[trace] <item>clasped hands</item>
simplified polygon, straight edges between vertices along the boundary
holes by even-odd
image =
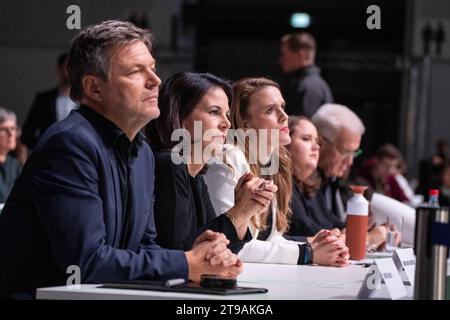
[[[206,229],[195,241],[190,251],[185,252],[188,265],[188,279],[194,282],[200,282],[201,276],[203,274],[212,274],[228,278],[235,278],[243,271],[243,265],[242,261],[237,255],[232,253],[227,247],[229,241],[224,234]]]

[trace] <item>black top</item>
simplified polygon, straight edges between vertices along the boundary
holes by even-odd
[[[341,222],[338,217],[331,212],[326,205],[325,199],[322,193],[319,191],[311,198],[307,198],[300,190],[297,184],[293,182],[293,189],[291,201],[291,207],[292,213],[290,227],[287,234],[291,236],[312,236],[322,229],[330,229],[337,228],[341,229],[345,227],[345,223]]]
[[[119,248],[123,249],[126,248],[130,235],[130,225],[132,225],[131,217],[130,217],[132,193],[131,174],[131,169],[138,154],[138,150],[142,147],[145,137],[140,131],[132,142],[129,140],[125,133],[112,122],[99,114],[90,108],[82,105],[79,110],[79,112],[97,126],[101,128],[103,133],[111,143],[116,160],[119,176],[120,192],[123,206],[122,211],[123,230],[121,230],[121,236]]]
[[[0,163],[0,204],[5,202],[12,187],[16,178],[17,178],[20,173],[22,166],[16,159],[8,155],[7,155],[6,159],[4,163]]]
[[[156,242],[162,247],[175,249],[190,250],[195,239],[200,234],[207,229],[224,233],[230,241],[230,249],[234,252],[238,252],[242,247],[245,242],[251,240],[251,235],[248,229],[244,240],[240,241],[234,226],[230,220],[226,216],[222,214],[217,217],[209,197],[208,191],[202,174],[199,174],[195,177],[190,176],[186,164],[175,164],[171,158],[171,152],[168,150],[154,150],[155,158],[155,221],[157,232]]]
[[[286,102],[286,113],[289,115],[303,115],[309,117],[313,115],[322,104],[333,102],[333,97],[330,89],[328,85],[320,75],[320,70],[316,65],[311,65],[303,68],[292,74],[288,85],[285,89],[284,94]]]

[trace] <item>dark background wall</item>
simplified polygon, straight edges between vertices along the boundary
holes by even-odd
[[[317,61],[334,94],[335,101],[349,106],[361,116],[368,129],[361,146],[369,154],[381,143],[390,142],[398,145],[397,125],[400,111],[401,71],[396,65],[396,61],[402,57],[406,7],[405,1],[360,1],[350,0],[330,1],[316,0],[294,1],[270,1],[266,0],[254,1],[239,1],[209,0],[183,6],[183,13],[186,24],[196,25],[196,46],[197,50],[195,65],[198,70],[206,70],[231,79],[236,79],[246,76],[268,76],[282,82],[284,78],[280,71],[278,64],[279,39],[284,33],[296,30],[290,26],[290,16],[295,12],[308,12],[311,17],[311,26],[305,30],[312,32],[318,43],[318,54]],[[366,26],[367,17],[366,10],[370,4],[378,4],[382,9],[382,30],[369,30]],[[380,123],[384,123],[382,130],[375,130]]]
[[[311,17],[311,25],[307,30],[314,34],[318,43],[317,63],[333,92],[336,102],[350,106],[362,118],[367,128],[362,143],[365,157],[370,155],[380,143],[391,142],[400,147],[414,167],[418,159],[433,154],[435,141],[439,138],[450,138],[450,92],[447,88],[450,81],[450,0],[201,0],[130,0],[124,1],[102,0],[14,0],[6,0],[1,2],[0,19],[0,105],[15,110],[22,124],[35,93],[56,85],[54,66],[57,55],[68,48],[70,40],[78,31],[66,29],[67,6],[75,4],[81,7],[81,27],[108,19],[128,19],[132,12],[138,11],[146,15],[149,26],[157,41],[154,53],[158,62],[158,71],[163,80],[175,72],[187,70],[211,72],[232,80],[245,76],[268,76],[283,83],[284,78],[277,63],[279,38],[285,33],[294,30],[290,25],[290,15],[295,12],[307,12]],[[427,21],[443,23],[447,31],[447,41],[443,46],[443,57],[429,56],[426,64],[422,53],[421,29]],[[370,30],[366,27],[367,7],[374,4],[381,8],[381,30]]]

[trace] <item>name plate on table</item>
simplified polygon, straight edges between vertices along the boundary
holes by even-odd
[[[415,275],[416,259],[412,248],[408,248],[404,249],[395,249],[393,256],[393,260],[396,266],[398,271],[400,272],[404,269],[407,279],[413,288],[414,285]]]
[[[391,299],[395,300],[408,296],[399,273],[392,259],[388,258],[386,259],[381,259],[375,260],[373,265],[369,269],[363,282],[357,297],[359,299],[369,299],[375,291],[381,289],[381,283],[384,282],[385,284]]]

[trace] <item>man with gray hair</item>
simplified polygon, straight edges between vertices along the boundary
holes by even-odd
[[[66,118],[50,127],[40,139],[13,188],[0,217],[0,298],[33,297],[36,288],[55,285],[108,282],[141,279],[165,280],[182,277],[199,283],[201,274],[217,274],[228,277],[236,277],[242,270],[242,261],[227,249],[228,241],[224,235],[207,230],[198,237],[190,251],[166,250],[154,244],[156,235],[153,208],[154,178],[154,157],[140,130],[150,121],[159,116],[158,99],[158,87],[161,82],[155,71],[155,60],[151,54],[151,34],[129,23],[118,21],[106,21],[82,30],[72,41],[68,65],[72,97],[81,103],[81,107]]]
[[[342,198],[342,193],[349,192],[349,187],[346,180],[354,160],[361,152],[360,148],[361,138],[365,131],[365,128],[360,118],[351,110],[345,106],[337,104],[326,104],[321,106],[312,119],[318,131],[321,144],[318,168],[322,178],[322,186],[320,191],[325,199],[327,208],[343,222],[346,222],[345,204]],[[387,235],[387,227],[382,225],[372,227],[367,236],[368,249],[376,249],[381,247],[385,243]],[[397,243],[400,239],[399,235],[395,235]]]
[[[17,137],[19,129],[17,126],[17,119],[15,113],[0,106],[0,203],[4,203],[14,183],[22,168],[22,166],[18,160],[8,154],[17,147]]]
[[[321,191],[323,192],[329,209],[343,221],[345,221],[345,213],[344,204],[338,189],[339,179],[344,177],[349,171],[353,163],[354,157],[358,155],[361,151],[359,150],[361,138],[365,131],[365,127],[359,117],[351,110],[345,106],[337,104],[326,104],[321,106],[312,118],[312,121],[317,128],[321,141],[321,145],[319,163],[318,167],[324,177],[324,183]]]

